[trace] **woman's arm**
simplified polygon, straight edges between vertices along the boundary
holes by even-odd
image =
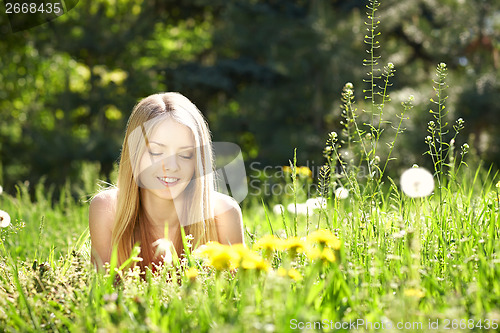
[[[241,209],[236,201],[232,198],[226,195],[220,193],[216,193],[215,199],[215,222],[220,244],[231,244],[244,243],[243,224]]]
[[[116,195],[116,190],[107,190],[97,194],[92,200],[89,209],[89,225],[91,241],[92,254],[91,252],[92,262],[98,267],[102,267],[102,265],[110,260],[112,247],[111,245],[112,237],[112,230],[114,222]]]

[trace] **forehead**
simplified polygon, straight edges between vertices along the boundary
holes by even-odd
[[[194,146],[195,144],[194,136],[190,128],[170,118],[168,118],[158,123],[155,127],[151,133],[148,137],[148,141],[151,143],[157,143],[174,148],[179,147],[190,146]]]

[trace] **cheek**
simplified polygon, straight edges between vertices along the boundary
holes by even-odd
[[[146,169],[150,166],[151,166],[151,161],[147,158],[146,154],[143,154],[142,158],[140,160],[138,165],[138,169],[139,173],[143,172]]]
[[[183,163],[182,169],[184,170],[185,174],[190,176],[192,177],[194,176],[195,168],[195,161],[193,158],[192,160],[188,160]]]

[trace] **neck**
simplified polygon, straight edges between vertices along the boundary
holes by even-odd
[[[168,200],[159,198],[146,191],[141,189],[141,203],[143,210],[153,228],[163,228],[168,225],[169,229],[176,228],[179,224],[179,217],[178,212],[180,212],[180,207],[182,207],[182,199]]]

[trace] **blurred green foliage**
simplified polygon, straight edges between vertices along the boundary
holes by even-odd
[[[179,91],[192,100],[208,118],[214,140],[235,142],[241,146],[247,163],[258,161],[264,164],[287,165],[296,146],[299,165],[313,160],[322,163],[321,154],[328,132],[340,129],[340,93],[345,82],[353,82],[360,110],[365,104],[363,95],[365,71],[361,63],[365,55],[365,1],[315,0],[241,0],[229,1],[187,0],[182,2],[171,0],[96,0],[79,2],[71,11],[52,21],[30,29],[12,33],[4,10],[0,16],[0,182],[6,191],[13,192],[15,183],[27,180],[36,184],[43,176],[47,184],[62,186],[68,178],[78,179],[85,162],[99,162],[102,177],[108,180],[119,155],[126,122],[134,104],[141,98],[159,91]],[[432,118],[429,113],[435,65],[446,61],[448,68],[450,122],[459,117],[464,118],[469,142],[483,159],[500,164],[498,115],[500,86],[500,3],[481,0],[385,0],[380,7],[380,64],[394,63],[396,72],[390,94],[393,101],[386,112],[395,114],[401,110],[400,103],[413,94],[415,107],[410,116],[412,124],[396,152],[398,162],[405,165],[423,160],[426,122]]]

